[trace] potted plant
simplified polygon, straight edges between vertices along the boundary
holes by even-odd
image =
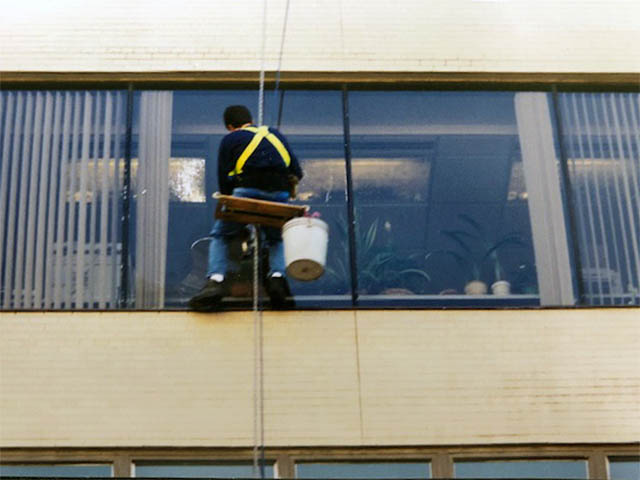
[[[508,245],[514,245],[525,246],[519,233],[510,233],[494,241],[488,236],[482,225],[466,214],[459,214],[458,219],[463,222],[466,228],[454,230],[442,230],[441,234],[453,241],[458,248],[443,251],[454,258],[462,268],[468,271],[467,282],[464,289],[467,295],[479,295],[486,294],[488,290],[487,285],[481,278],[482,268],[487,261],[492,262],[494,281],[491,286],[492,293],[496,295],[508,295],[510,291],[510,284],[505,278],[503,269],[498,254],[499,250]]]
[[[426,254],[419,249],[413,252],[404,254],[398,252],[390,239],[381,245],[380,232],[380,221],[377,217],[366,228],[362,228],[360,223],[356,223],[355,232],[359,293],[395,295],[402,294],[413,294],[417,291],[424,290],[426,284],[432,279],[424,269],[418,267],[420,262],[429,258],[430,254]],[[348,258],[335,257],[327,269],[327,274],[337,280],[347,278],[349,274]],[[346,222],[342,218],[338,223],[343,245],[341,251],[348,252],[348,239]]]

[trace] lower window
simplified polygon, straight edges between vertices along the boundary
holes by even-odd
[[[333,479],[353,479],[357,478],[378,479],[392,479],[396,478],[411,479],[424,479],[431,478],[430,463],[408,462],[357,462],[353,463],[343,462],[338,463],[300,463],[296,465],[296,478]]]
[[[4,464],[0,466],[0,477],[67,477],[65,478],[76,477],[86,478],[95,477],[112,477],[112,466],[108,464]]]
[[[473,461],[463,461],[455,462],[454,466],[455,478],[507,478],[514,479],[518,478],[537,479],[587,479],[587,462],[583,460],[511,460],[507,461],[489,460]]]
[[[636,480],[640,478],[640,457],[614,457],[609,459],[609,480]]]
[[[235,463],[230,462],[210,463],[153,463],[141,462],[135,464],[134,473],[134,477],[161,478],[250,478],[254,476],[254,467],[252,463],[241,462]],[[265,478],[274,478],[273,464],[265,465],[265,470],[264,474]]]

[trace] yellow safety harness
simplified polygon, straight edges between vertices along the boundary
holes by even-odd
[[[282,158],[286,166],[289,167],[291,160],[289,153],[278,137],[269,131],[267,126],[263,126],[259,127],[245,127],[241,129],[254,133],[254,136],[250,142],[238,158],[234,169],[228,173],[229,177],[241,174],[244,166],[248,159],[261,142],[265,138],[274,146]]]

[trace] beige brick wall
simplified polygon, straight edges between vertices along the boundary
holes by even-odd
[[[606,72],[640,72],[640,3],[635,0],[450,0],[290,0],[290,11],[282,68],[291,71],[419,71]],[[4,4],[0,18],[0,71],[192,71],[259,70],[261,65],[263,0],[108,0],[63,0],[56,2],[41,0],[23,0]],[[268,0],[267,21],[266,68],[272,70],[277,67],[286,0]]]
[[[265,443],[269,446],[310,445],[418,445],[559,442],[630,442],[640,440],[640,309],[593,309],[579,310],[264,312],[265,390]],[[204,315],[185,312],[139,313],[77,313],[0,313],[0,447],[35,446],[247,446],[253,445],[253,313],[245,312]]]

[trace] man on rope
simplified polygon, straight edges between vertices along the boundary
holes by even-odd
[[[304,176],[301,168],[286,139],[277,129],[265,126],[258,127],[254,126],[250,111],[244,105],[234,105],[226,108],[223,116],[224,124],[229,132],[220,143],[218,157],[218,173],[219,189],[222,194],[286,203],[290,197],[291,183],[295,184]],[[236,265],[230,266],[229,243],[245,230],[244,224],[217,219],[211,230],[206,284],[189,302],[189,306],[196,310],[214,310],[228,291],[227,273],[238,269]],[[270,267],[265,280],[265,287],[273,308],[282,308],[290,294],[285,274],[284,248],[280,229],[271,227],[262,227],[263,244],[268,248]]]

